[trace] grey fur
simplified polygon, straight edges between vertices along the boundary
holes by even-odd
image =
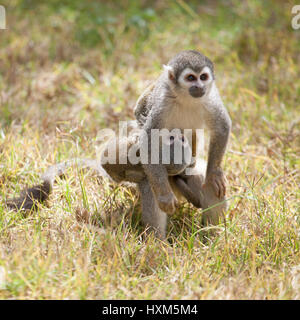
[[[141,138],[141,143],[145,145],[148,140],[148,151],[150,156],[151,134],[151,130],[165,128],[169,129],[178,128],[182,130],[187,129],[194,129],[201,128],[203,124],[208,128],[210,135],[210,139],[207,168],[205,178],[205,183],[203,187],[203,192],[198,194],[199,201],[204,209],[219,202],[224,203],[225,195],[225,182],[221,166],[221,162],[224,155],[228,140],[231,127],[231,121],[227,111],[223,104],[214,81],[215,77],[213,64],[209,59],[199,52],[193,50],[189,50],[178,53],[168,63],[166,68],[155,82],[147,88],[138,100],[134,111],[139,124],[145,131]],[[144,164],[143,167],[152,190],[157,200],[160,210],[164,213],[172,214],[175,209],[177,201],[170,185],[166,168],[159,164]],[[209,68],[212,79],[200,89],[204,91],[200,98],[191,97],[191,94],[180,85],[179,80],[180,76],[184,70],[188,68],[199,74],[205,67]],[[226,209],[226,204],[221,210],[215,209],[207,210],[204,216],[207,217],[209,213],[215,219],[206,219],[209,221],[216,222],[221,214],[222,210]]]
[[[125,164],[108,164],[101,164],[101,160],[89,159],[72,159],[49,167],[45,173],[41,177],[42,183],[27,189],[22,192],[20,196],[7,202],[7,206],[13,209],[20,210],[36,210],[38,207],[38,203],[42,203],[48,199],[57,177],[63,177],[70,166],[76,166],[83,169],[88,168],[93,170],[100,176],[112,179],[117,182],[128,181],[137,184],[140,192],[142,204],[142,223],[152,229],[159,238],[164,239],[166,235],[167,215],[159,209],[157,202],[146,176],[140,163],[133,165],[129,163]],[[170,164],[164,165],[169,175],[170,182],[177,191],[185,196],[187,200],[197,206],[199,198],[197,194],[184,180],[180,180],[178,175],[184,176],[183,172],[188,165],[185,161],[185,158],[182,159],[182,164],[175,164],[174,152],[175,144],[182,143],[181,139],[175,137],[170,149]],[[121,143],[127,144],[128,148],[133,141],[130,137],[120,140],[118,147],[121,148]],[[184,144],[182,152],[183,155],[191,151],[189,144]],[[103,151],[103,154],[113,141],[110,140]],[[175,181],[174,175],[178,178]],[[163,160],[161,155],[160,160]]]

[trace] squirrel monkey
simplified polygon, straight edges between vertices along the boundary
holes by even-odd
[[[134,144],[138,143],[139,136],[130,135],[127,137],[110,139],[104,149],[100,160],[84,159],[73,159],[49,167],[42,177],[42,183],[27,189],[22,192],[20,196],[7,202],[7,206],[14,209],[35,210],[37,203],[41,203],[48,199],[55,181],[57,177],[62,177],[68,168],[74,165],[95,170],[98,175],[109,178],[118,183],[125,181],[136,183],[140,192],[142,204],[142,222],[155,232],[156,236],[162,239],[166,238],[167,215],[161,211],[145,174],[141,163],[133,164],[128,161],[124,164],[119,162],[119,151],[123,148],[129,148]],[[184,197],[197,207],[201,207],[201,197],[199,194],[199,188],[200,184],[195,188],[195,180],[203,181],[201,176],[185,176],[184,171],[191,162],[187,161],[191,158],[191,148],[186,138],[181,134],[173,134],[168,137],[167,141],[160,141],[160,163],[162,163],[162,156],[165,142],[170,151],[170,160],[168,164],[163,164],[167,170],[169,182],[177,197]],[[116,145],[116,163],[104,163],[103,159],[107,152],[111,144]],[[181,149],[181,159],[176,159],[175,154],[176,148]]]
[[[215,81],[213,63],[204,55],[194,50],[187,50],[179,53],[170,60],[157,80],[145,90],[137,102],[134,111],[137,120],[144,133],[141,137],[141,144],[146,146],[151,155],[151,130],[156,129],[164,129],[172,130],[176,128],[181,130],[188,129],[207,129],[210,135],[207,166],[203,188],[204,198],[207,205],[213,205],[223,203],[223,205],[217,205],[218,209],[210,209],[206,216],[216,217],[212,220],[216,221],[222,210],[226,209],[225,198],[226,187],[224,174],[221,168],[221,164],[226,148],[231,128],[231,120],[219,94]],[[162,165],[149,163],[142,165],[148,178],[151,188],[155,194],[160,209],[169,214],[174,213],[177,200],[170,185],[166,168]],[[189,141],[193,148],[196,141]]]
[[[186,129],[207,129],[210,135],[206,172],[188,176],[184,172],[187,166],[198,168],[197,163],[188,163],[182,162],[179,166],[172,162],[167,165],[160,161],[156,164],[151,163],[125,164],[101,164],[98,160],[76,159],[55,165],[49,168],[42,178],[42,184],[25,190],[20,197],[7,202],[9,207],[29,209],[34,208],[36,201],[41,202],[48,198],[56,177],[62,175],[68,167],[74,164],[95,169],[100,175],[109,177],[118,182],[127,181],[137,183],[141,194],[142,206],[142,222],[154,229],[158,237],[165,238],[166,232],[167,214],[174,213],[178,197],[182,195],[197,207],[204,209],[204,222],[211,223],[217,223],[221,214],[226,209],[225,194],[226,190],[224,174],[221,168],[221,164],[226,148],[231,128],[231,121],[227,111],[220,97],[215,81],[213,63],[205,56],[199,52],[192,50],[180,52],[168,62],[159,78],[145,90],[137,102],[134,110],[138,125],[143,130],[138,139],[141,147],[146,146],[147,152],[151,156],[151,129],[167,129],[171,131],[178,129],[182,132]],[[196,141],[189,139],[188,143],[183,143],[181,148],[189,148],[194,151]],[[117,141],[120,147],[123,143],[127,146],[133,143],[130,138]],[[172,138],[174,145],[181,141],[183,136],[179,135]]]

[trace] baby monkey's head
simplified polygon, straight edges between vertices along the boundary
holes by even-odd
[[[100,162],[102,167],[111,178],[116,182],[127,181],[138,183],[146,177],[142,164],[141,149],[139,136],[134,136],[133,134],[122,138],[114,137],[108,141],[102,151]],[[181,133],[179,129],[175,129],[170,132],[167,130],[160,132],[158,138],[158,144],[153,143],[151,150],[154,156],[147,157],[152,164],[162,164],[164,165],[169,175],[176,175],[183,172],[191,162],[192,156],[192,150],[187,138]],[[132,153],[136,155],[136,157],[132,157]],[[152,162],[152,158],[156,158],[153,163]],[[121,152],[122,150],[126,152]],[[112,158],[109,157],[110,154]]]
[[[170,60],[166,66],[164,66],[167,72],[170,85],[178,93],[183,92],[187,93],[194,98],[198,98],[202,97],[209,91],[214,80],[214,74],[213,63],[205,56],[199,52],[192,50],[187,50],[179,53]]]
[[[187,166],[191,164],[192,154],[192,150],[189,143],[187,138],[183,134],[176,132],[171,132],[162,136],[162,141],[160,153],[160,163],[165,165],[166,169],[167,169],[168,175],[177,175],[183,172],[187,167]]]

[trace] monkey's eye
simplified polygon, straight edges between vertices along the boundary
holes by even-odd
[[[191,81],[195,81],[196,79],[197,78],[193,75],[191,74],[187,76],[186,79],[186,80]]]
[[[200,80],[204,81],[208,80],[208,76],[209,77],[207,73],[204,73],[200,75]]]

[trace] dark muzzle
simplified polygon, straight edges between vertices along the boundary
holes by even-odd
[[[191,96],[196,98],[201,97],[204,95],[205,91],[205,89],[201,87],[196,86],[192,86],[191,88],[190,86],[189,92]]]

